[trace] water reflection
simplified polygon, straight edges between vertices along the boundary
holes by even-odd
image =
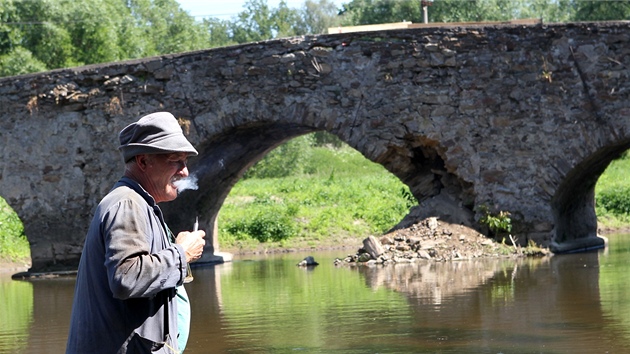
[[[426,262],[364,267],[355,268],[365,279],[367,285],[374,290],[383,287],[396,291],[404,293],[420,303],[432,305],[440,305],[444,300],[464,293],[468,290],[476,288],[494,278],[500,273],[515,272],[514,264],[520,260],[497,260],[479,259],[463,262],[459,261],[447,262]]]
[[[7,275],[0,279],[0,319],[0,353],[11,353],[20,352],[25,348],[28,341],[28,327],[32,317],[33,307],[33,289],[31,283],[13,283]]]
[[[610,237],[610,247],[605,251],[537,259],[502,259],[436,263],[430,262],[380,267],[334,267],[333,258],[345,256],[334,252],[311,253],[321,265],[314,268],[302,268],[295,266],[306,254],[295,253],[239,260],[221,265],[194,268],[195,280],[186,286],[192,302],[192,331],[186,353],[280,353],[296,351],[310,353],[500,353],[630,352],[630,273],[626,259],[630,254],[630,235]],[[0,278],[0,353],[64,353],[74,286],[74,278],[22,282]]]
[[[26,353],[61,353],[65,352],[65,348],[69,325],[75,279],[71,277],[63,277],[61,278],[46,280],[37,280],[30,282],[33,287],[33,314],[28,333],[29,338]]]
[[[358,268],[359,272],[371,288],[385,287],[405,294],[413,306],[414,318],[414,341],[409,347],[416,346],[424,352],[500,352],[504,351],[528,353],[535,352],[600,352],[605,349],[611,352],[628,352],[630,344],[624,337],[630,329],[602,311],[599,284],[600,278],[599,265],[601,253],[587,253],[576,255],[560,255],[543,259],[491,260],[457,263],[410,264],[379,269],[373,268]],[[630,311],[624,310],[619,318],[625,319]]]

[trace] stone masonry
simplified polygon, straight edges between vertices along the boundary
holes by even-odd
[[[514,236],[522,243],[532,240],[559,252],[601,247],[594,209],[594,186],[609,163],[630,147],[630,23],[582,23],[578,24],[459,26],[299,37],[0,79],[0,193],[23,220],[31,246],[34,270],[76,266],[89,220],[96,204],[122,174],[123,166],[117,147],[118,131],[148,112],[164,110],[174,113],[201,155],[190,160],[189,168],[199,179],[199,190],[185,192],[175,201],[162,206],[173,231],[190,229],[196,214],[213,241],[205,252],[212,255],[218,248],[214,226],[221,204],[244,171],[280,144],[302,134],[324,130],[336,135],[369,159],[382,165],[408,185],[420,204],[410,214],[417,221],[433,215],[445,220],[478,226],[481,206],[512,213]]]

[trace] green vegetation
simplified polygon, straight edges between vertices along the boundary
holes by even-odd
[[[177,0],[39,0],[35,1],[15,0],[0,0],[0,76],[9,76],[84,65],[119,61],[271,39],[275,38],[325,32],[327,28],[338,25],[336,6],[328,0],[306,1],[301,9],[289,8],[285,2],[280,2],[277,8],[270,8],[264,0],[250,0],[243,6],[243,11],[229,21],[213,18],[198,21],[181,9]]]
[[[627,227],[630,223],[630,178],[628,178],[630,171],[630,156],[627,151],[620,159],[613,161],[599,179],[595,189],[596,209],[599,223],[605,227],[616,228]]]
[[[500,211],[497,213],[491,213],[487,205],[483,205],[479,208],[483,214],[480,220],[481,223],[486,225],[493,234],[496,235],[502,233],[510,233],[512,228],[510,213],[506,211]]]
[[[381,166],[370,162],[344,143],[336,146],[318,144],[317,135],[308,135],[293,140],[279,147],[247,172],[246,177],[235,186],[225,202],[219,216],[220,244],[225,247],[254,247],[260,242],[276,242],[278,246],[288,246],[298,239],[313,244],[323,240],[329,242],[346,237],[363,238],[368,235],[381,234],[396,224],[416,202],[407,187]],[[630,170],[630,159],[625,154],[623,158],[612,162],[608,169],[600,178],[596,191],[597,215],[604,226],[619,228],[630,224],[630,181],[625,177]],[[484,216],[481,220],[493,234],[510,233],[512,227],[510,213],[506,211],[491,213],[487,206],[481,206]]]
[[[260,242],[278,242],[280,246],[289,245],[296,241],[315,243],[322,240],[334,240],[349,237],[361,237],[383,233],[400,221],[416,202],[406,186],[382,167],[367,160],[355,150],[345,145],[338,147],[317,145],[315,135],[311,134],[294,139],[271,152],[248,172],[245,178],[235,185],[219,213],[219,234],[221,247],[251,247]],[[272,175],[270,171],[277,171],[279,176]]]
[[[518,1],[490,0],[463,1],[458,0],[429,0],[428,13],[429,22],[465,22],[504,21],[516,19],[542,19],[547,22],[599,21],[628,19],[630,15],[630,1],[595,1],[573,0],[522,0]],[[353,0],[348,3],[344,4],[341,13],[343,25],[361,25],[409,21],[416,23],[422,23],[424,19],[423,11],[418,0]]]
[[[14,262],[21,261],[30,258],[30,251],[29,244],[24,233],[23,224],[17,215],[4,199],[0,197],[0,260],[6,260]]]

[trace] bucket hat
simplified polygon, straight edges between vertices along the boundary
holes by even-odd
[[[119,149],[123,156],[125,162],[129,161],[133,157],[140,154],[152,154],[182,152],[186,153],[190,156],[195,156],[199,153],[186,138],[177,120],[171,113],[165,112],[156,112],[144,116],[137,121],[127,126],[120,132],[119,136],[120,144]]]

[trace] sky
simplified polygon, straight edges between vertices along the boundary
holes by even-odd
[[[228,20],[235,16],[240,12],[244,10],[243,5],[248,1],[244,0],[219,1],[215,0],[177,0],[183,10],[187,11],[192,16],[196,18],[194,19],[200,20],[206,17],[215,17],[224,20]],[[289,8],[300,8],[304,5],[304,0],[284,0]],[[267,0],[267,5],[271,8],[276,8],[280,2],[280,0]],[[333,0],[331,1],[341,8],[341,4],[349,2],[351,0]]]

